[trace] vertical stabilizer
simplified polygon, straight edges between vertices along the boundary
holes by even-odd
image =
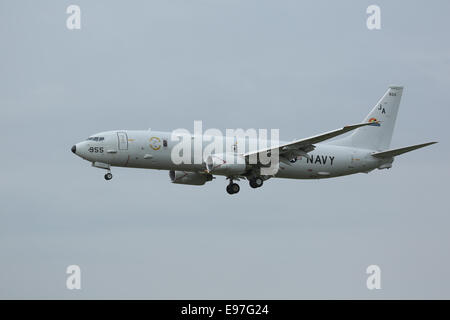
[[[335,144],[346,145],[361,148],[375,150],[379,151],[388,149],[390,145],[393,133],[403,89],[403,87],[395,86],[390,86],[386,92],[362,122],[374,122],[379,123],[379,127],[362,127],[357,129],[348,137],[338,141]]]

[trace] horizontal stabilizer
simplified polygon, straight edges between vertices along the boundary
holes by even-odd
[[[420,144],[397,149],[388,150],[386,151],[373,153],[372,156],[379,158],[391,158],[402,154],[408,152],[424,147],[437,143],[438,142],[430,142],[428,143]]]

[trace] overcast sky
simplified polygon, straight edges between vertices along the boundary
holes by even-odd
[[[449,160],[448,125],[450,100],[449,1],[263,1],[259,0],[95,1],[24,1],[0,0],[0,125],[3,134],[0,163],[0,298],[209,298],[291,298],[450,298],[450,219],[448,206]],[[221,176],[201,187],[170,184],[168,172],[114,167],[114,179],[106,183],[103,172],[71,153],[69,147],[96,132],[118,129],[193,129],[193,120],[203,120],[203,128],[279,128],[281,140],[305,137],[361,121],[391,83],[405,87],[391,147],[400,147],[435,140],[439,144],[398,157],[392,169],[320,181],[272,179],[255,191],[242,181],[239,195],[230,196],[225,192],[226,180]],[[78,264],[82,271],[82,290],[66,290],[67,265]],[[381,290],[367,290],[365,269],[373,263],[382,268]],[[373,3],[381,6],[381,30],[369,31],[366,26],[366,8]],[[66,29],[66,7],[72,3],[81,6],[81,30]]]

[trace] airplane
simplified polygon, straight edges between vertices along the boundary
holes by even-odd
[[[240,186],[233,181],[248,180],[250,188],[260,188],[266,180],[271,178],[320,179],[337,177],[359,173],[368,173],[375,169],[391,169],[394,157],[438,142],[431,142],[389,150],[403,89],[401,86],[390,86],[385,93],[361,123],[345,126],[336,130],[289,142],[277,142],[265,148],[249,150],[242,153],[237,150],[223,150],[206,156],[200,163],[190,162],[175,163],[171,155],[175,144],[172,133],[149,130],[117,130],[98,133],[91,136],[86,140],[76,144],[70,149],[73,153],[90,162],[95,167],[108,170],[104,177],[107,181],[112,179],[111,167],[142,168],[164,170],[168,170],[171,182],[176,184],[203,185],[217,176],[225,176],[229,181],[226,190],[230,195],[240,192]],[[271,153],[278,153],[278,169],[274,175],[268,175],[263,173],[268,164],[260,160],[263,155],[271,158]],[[236,143],[252,148],[248,137],[236,137]],[[330,141],[328,140],[345,134],[352,130],[351,134]],[[227,157],[231,157],[236,161],[229,161]],[[202,138],[201,143],[204,148],[205,143]],[[250,161],[251,157],[257,161]]]

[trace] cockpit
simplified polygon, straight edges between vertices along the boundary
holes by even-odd
[[[90,141],[88,140],[93,141],[103,141],[104,139],[104,137],[90,137],[86,139],[86,140]]]

